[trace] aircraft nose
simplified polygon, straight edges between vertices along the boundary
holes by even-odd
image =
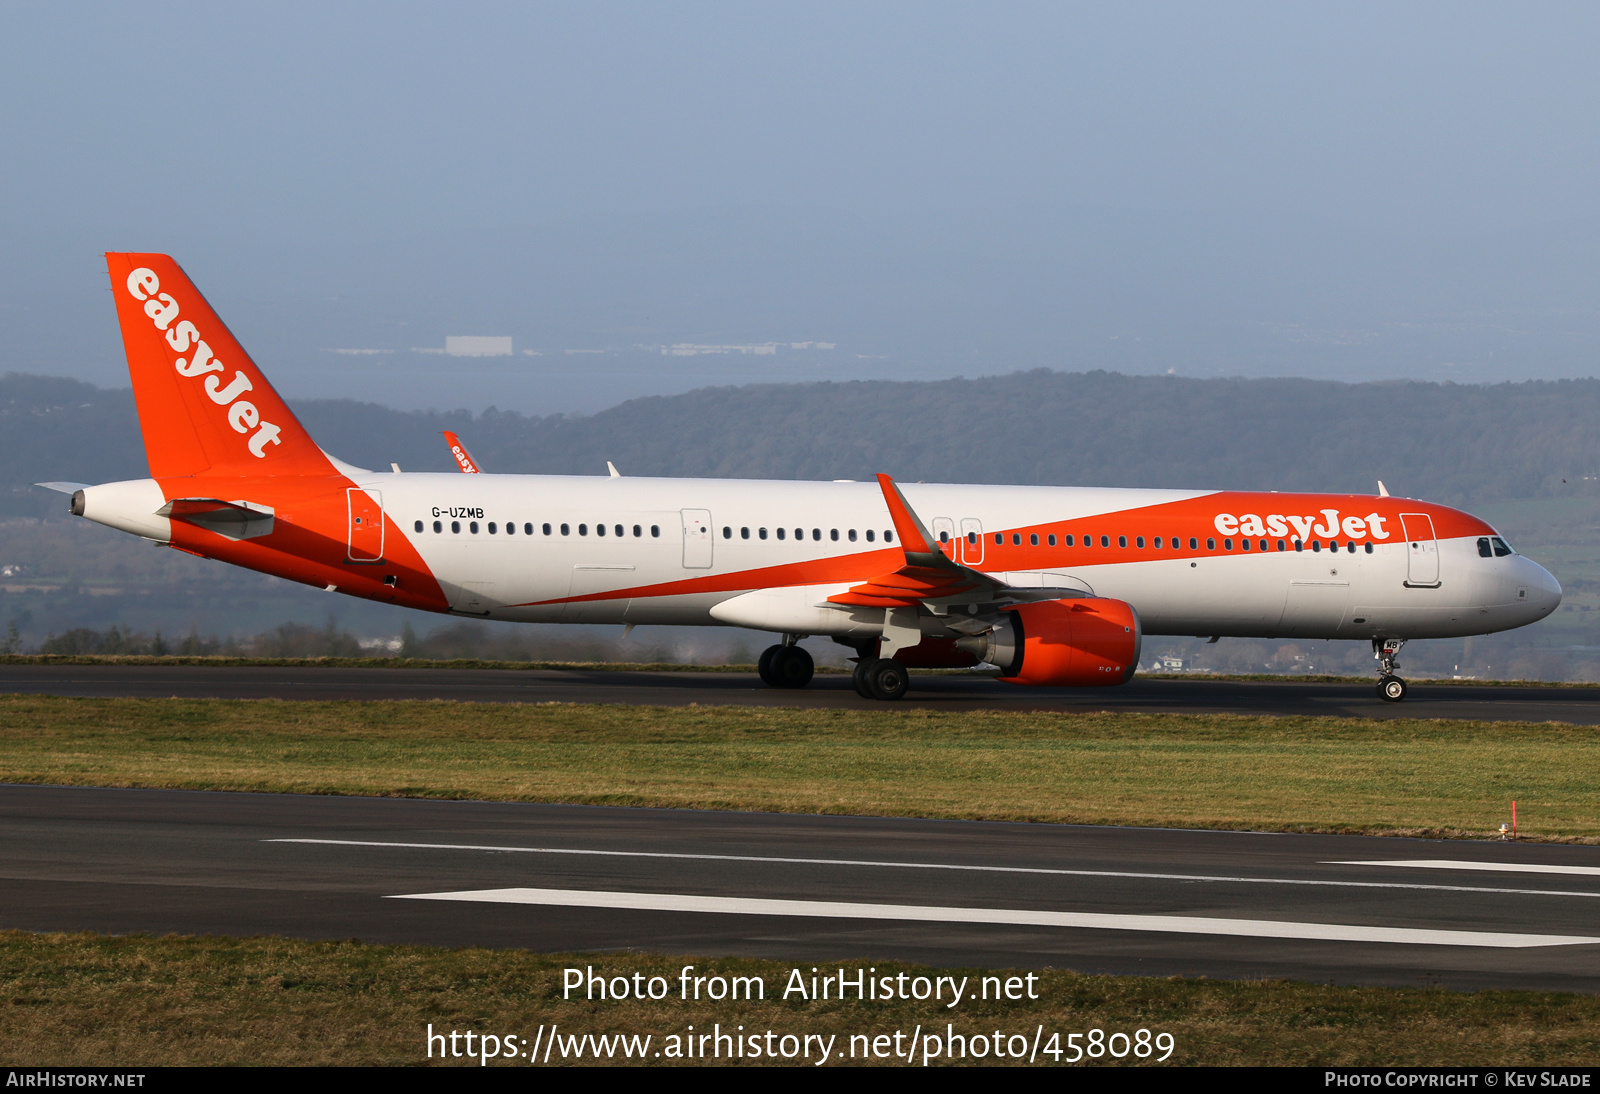
[[[1519,568],[1519,590],[1525,587],[1527,604],[1532,619],[1541,619],[1555,611],[1562,599],[1562,588],[1554,576],[1541,566],[1524,557],[1518,556]]]

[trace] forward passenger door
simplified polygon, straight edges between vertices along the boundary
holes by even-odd
[[[1407,541],[1408,565],[1407,587],[1437,588],[1441,585],[1438,547],[1430,515],[1422,514],[1400,514]]]

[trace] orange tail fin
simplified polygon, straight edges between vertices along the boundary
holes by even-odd
[[[327,475],[336,470],[178,265],[168,255],[107,253],[106,258],[152,477],[161,478],[214,473],[263,475]]]

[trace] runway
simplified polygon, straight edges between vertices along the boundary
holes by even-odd
[[[1024,688],[978,676],[913,674],[910,695],[898,704],[881,704],[858,697],[844,675],[818,675],[807,689],[792,691],[765,688],[752,673],[571,670],[514,670],[81,665],[6,665],[0,665],[0,693],[100,696],[307,699],[436,699],[487,702],[582,702],[663,705],[699,704],[876,709],[892,706],[952,710],[1116,711],[1396,718],[1429,718],[1600,724],[1600,689],[1575,687],[1488,687],[1439,683],[1415,684],[1405,703],[1379,701],[1374,684],[1138,678],[1123,687],[1098,689]]]
[[[701,965],[729,954],[855,964],[902,960],[941,966],[1068,968],[1097,973],[1293,979],[1335,983],[1600,991],[1600,849],[1590,847],[512,804],[0,785],[0,926],[33,930],[253,935],[616,953],[640,950],[686,955]]]

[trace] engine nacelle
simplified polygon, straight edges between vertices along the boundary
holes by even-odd
[[[1142,642],[1142,630],[1136,609],[1126,602],[1106,597],[1028,603],[1006,613],[1006,619],[990,634],[957,640],[956,645],[984,662],[998,666],[1005,682],[1037,686],[1112,686],[1126,683],[1136,671]]]

